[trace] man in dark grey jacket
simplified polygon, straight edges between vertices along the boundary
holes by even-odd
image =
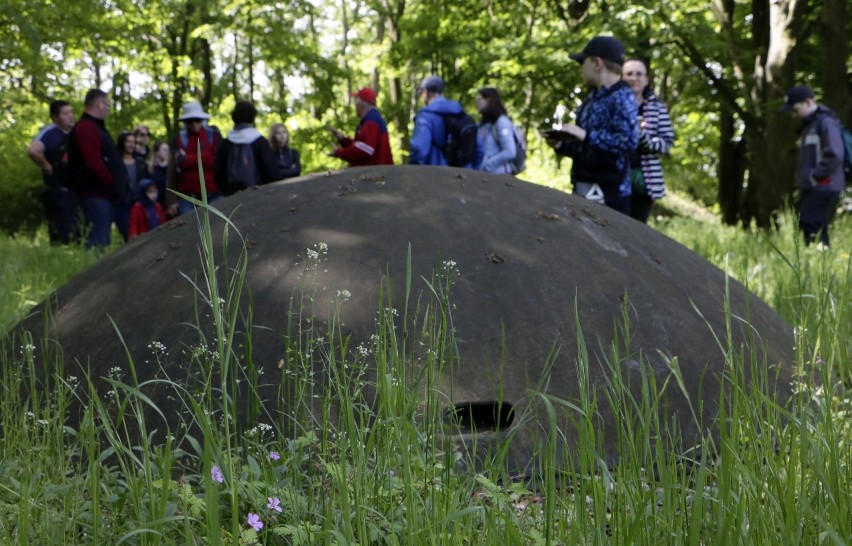
[[[831,110],[816,103],[812,91],[806,86],[796,86],[787,92],[784,105],[778,110],[782,112],[792,112],[792,116],[803,121],[800,132],[798,158],[795,181],[799,192],[799,226],[808,245],[818,239],[821,245],[829,247],[829,223],[845,183],[843,167],[844,148],[839,120]]]

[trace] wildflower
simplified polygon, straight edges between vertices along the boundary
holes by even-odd
[[[260,531],[264,525],[260,519],[259,515],[252,513],[248,513],[247,523],[251,527],[256,531]]]
[[[358,345],[357,349],[359,353],[362,357],[366,357],[369,353],[369,349],[362,344]]]
[[[274,451],[270,451],[269,454],[269,456],[270,460],[277,461],[280,459],[280,455],[279,453]]]
[[[339,290],[337,291],[337,295],[338,299],[343,299],[341,300],[345,301],[351,298],[351,294],[349,291],[344,289],[345,290]]]
[[[282,512],[282,509],[280,505],[280,500],[277,498],[272,497],[268,497],[268,503],[267,507],[271,510],[274,510],[278,512]]]
[[[213,466],[211,469],[211,478],[214,482],[221,483],[225,480],[224,479],[223,475],[218,466]]]

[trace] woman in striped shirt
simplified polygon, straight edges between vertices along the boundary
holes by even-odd
[[[647,65],[640,59],[630,59],[623,64],[622,78],[629,84],[635,95],[638,108],[638,120],[640,133],[639,144],[631,164],[632,195],[631,200],[631,216],[646,224],[655,201],[666,194],[660,156],[668,153],[674,141],[675,136],[667,108],[650,89]]]

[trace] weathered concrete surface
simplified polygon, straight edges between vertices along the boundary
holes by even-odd
[[[507,177],[454,169],[404,166],[357,169],[301,178],[241,193],[216,204],[233,221],[247,240],[249,260],[246,285],[253,301],[252,357],[268,385],[260,395],[272,400],[289,379],[280,372],[289,301],[298,294],[308,248],[322,241],[329,247],[316,280],[322,296],[346,289],[352,296],[339,307],[344,334],[351,334],[350,348],[367,343],[375,328],[380,284],[390,275],[394,308],[404,308],[407,248],[411,244],[413,293],[421,293],[441,261],[454,261],[460,274],[452,291],[452,319],[460,355],[446,405],[474,403],[487,409],[502,399],[517,409],[497,427],[488,412],[474,417],[482,428],[503,428],[480,436],[479,447],[514,435],[510,457],[517,470],[525,469],[547,426],[541,403],[529,391],[543,386],[551,396],[578,402],[578,349],[575,304],[589,356],[590,380],[597,393],[605,456],[618,457],[612,414],[601,388],[614,375],[606,363],[628,299],[629,351],[620,340],[622,359],[613,363],[638,398],[643,373],[639,355],[648,362],[644,369],[666,393],[663,419],[677,421],[688,444],[713,425],[725,360],[714,334],[725,344],[725,278],[722,272],[688,249],[632,219],[563,193]],[[201,280],[197,220],[190,214],[122,248],[71,280],[51,298],[56,310],[50,331],[62,344],[70,374],[78,361],[98,378],[116,366],[127,368],[126,356],[110,321],[111,317],[136,361],[140,383],[155,376],[149,344],[158,340],[170,350],[163,364],[172,379],[182,380],[187,372],[185,348],[199,344],[194,289],[182,275]],[[736,282],[729,280],[731,313],[750,322],[732,319],[733,347],[752,346],[783,390],[788,382],[794,341],[788,324]],[[665,359],[676,356],[693,406],[704,422],[696,424]],[[160,385],[146,388],[162,409],[174,404]],[[202,332],[212,341],[208,307],[200,305]],[[42,307],[20,326],[39,331]],[[563,414],[559,423],[570,444],[578,438]],[[545,382],[548,356],[557,345],[558,350]],[[220,244],[223,222],[216,221],[213,238]],[[317,306],[317,317],[325,320],[326,305]],[[519,413],[531,401],[531,412],[522,419]]]

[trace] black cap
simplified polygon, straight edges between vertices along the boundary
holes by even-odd
[[[624,61],[624,48],[622,44],[618,39],[608,36],[596,36],[588,42],[582,52],[570,54],[570,58],[582,64],[587,57],[593,56],[622,65]]]
[[[811,89],[806,86],[795,86],[788,91],[785,96],[785,104],[779,108],[778,112],[787,112],[791,110],[794,105],[809,98],[814,98],[814,95]]]

